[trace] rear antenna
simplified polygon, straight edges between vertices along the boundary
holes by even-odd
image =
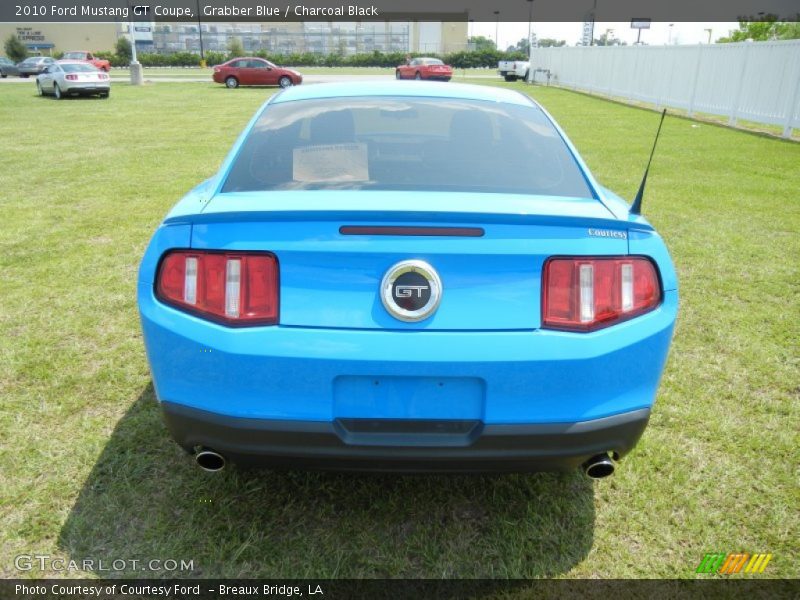
[[[630,214],[639,215],[641,214],[641,209],[642,199],[648,174],[658,139],[667,109],[665,108],[662,113],[658,128],[651,152],[644,175],[637,193],[633,201],[629,210]]]

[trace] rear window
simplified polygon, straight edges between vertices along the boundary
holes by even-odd
[[[93,66],[89,64],[60,64],[61,68],[66,72],[95,72],[100,71]]]
[[[462,191],[534,194],[591,198],[591,192],[578,165],[556,130],[538,107],[446,98],[369,97],[309,100],[280,103],[267,107],[243,143],[223,186],[222,192],[274,190],[344,189]]]

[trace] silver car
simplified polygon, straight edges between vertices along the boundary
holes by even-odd
[[[46,67],[56,63],[55,59],[48,57],[29,57],[17,64],[20,77],[26,78],[32,75],[37,75],[43,72]]]
[[[110,94],[110,79],[108,74],[85,62],[75,61],[60,61],[49,66],[35,79],[38,95],[53,95],[57,100],[69,95],[98,95],[102,98],[108,98]]]

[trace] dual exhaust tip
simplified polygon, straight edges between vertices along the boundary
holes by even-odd
[[[220,454],[213,450],[205,448],[201,448],[195,455],[196,462],[201,469],[208,472],[217,472],[222,470],[226,465],[226,459]]]
[[[588,460],[582,465],[582,469],[587,476],[592,479],[601,479],[609,476],[613,474],[615,470],[615,464],[608,454],[603,453],[594,456]],[[225,468],[226,464],[226,458],[212,449],[202,448],[195,455],[196,462],[200,468],[207,472],[218,472]]]
[[[604,453],[593,456],[582,465],[582,469],[587,476],[592,479],[601,479],[609,476],[613,474],[615,470],[615,464],[608,454]]]

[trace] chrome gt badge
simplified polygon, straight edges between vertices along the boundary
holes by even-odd
[[[442,286],[440,278],[432,266],[422,260],[407,260],[395,264],[386,272],[381,283],[381,297],[384,307],[394,317],[405,322],[415,322],[423,320],[430,316],[438,307],[442,294]]]

